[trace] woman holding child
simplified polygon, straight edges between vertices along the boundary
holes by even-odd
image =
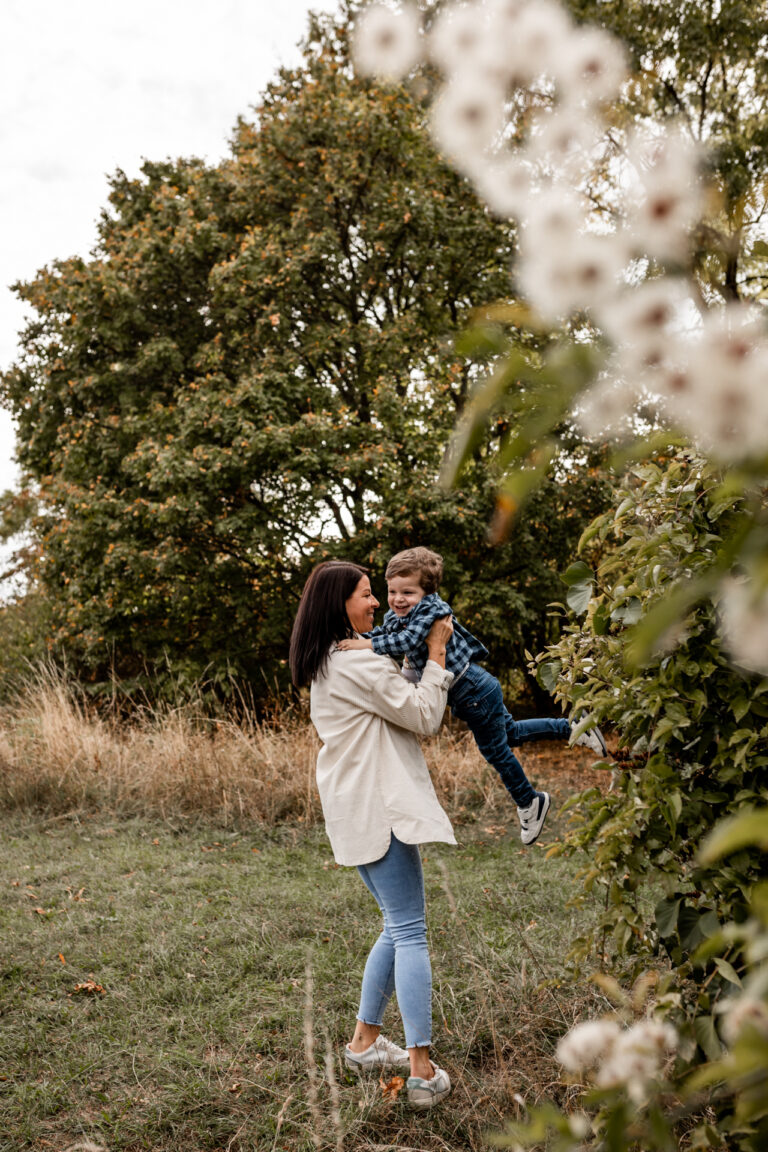
[[[341,651],[338,643],[371,630],[377,605],[366,570],[351,563],[331,561],[316,566],[305,586],[291,638],[290,663],[295,684],[311,687],[311,716],[323,744],[317,763],[317,780],[329,838],[337,863],[355,867],[382,911],[383,929],[368,957],[363,976],[360,1004],[353,1036],[345,1051],[346,1064],[357,1070],[409,1065],[408,1099],[413,1107],[428,1108],[447,1095],[451,1087],[447,1074],[430,1061],[431,1023],[431,971],[426,934],[425,901],[419,844],[429,842],[456,843],[450,821],[438,801],[416,736],[438,732],[453,676],[445,670],[446,646],[453,630],[450,617],[436,620],[426,636],[427,658],[419,683],[409,682],[392,659],[369,650]],[[381,1035],[382,1014],[394,990],[403,1021],[407,1052]]]
[[[548,793],[534,790],[512,748],[520,744],[543,739],[560,739],[587,746],[604,757],[606,745],[596,726],[580,732],[565,717],[515,721],[504,705],[501,684],[481,666],[488,649],[453,617],[450,606],[438,596],[443,558],[422,546],[396,554],[386,569],[389,610],[381,627],[372,627],[377,602],[364,568],[337,560],[321,564],[309,575],[292,633],[290,661],[294,684],[311,687],[311,717],[324,745],[318,757],[317,780],[328,833],[337,863],[356,866],[382,911],[385,926],[365,966],[357,1026],[344,1058],[355,1069],[409,1063],[408,1100],[417,1107],[429,1107],[450,1091],[448,1076],[429,1061],[431,1022],[431,973],[427,948],[423,883],[418,845],[432,840],[456,844],[450,822],[437,800],[416,736],[437,733],[448,701],[456,717],[467,722],[484,757],[495,768],[517,807],[523,844],[533,844],[540,835],[551,803]],[[406,1032],[407,1054],[380,1035],[381,1016],[395,989]],[[407,667],[401,670],[393,657],[407,657]]]

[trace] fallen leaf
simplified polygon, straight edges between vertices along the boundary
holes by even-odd
[[[76,984],[73,989],[73,994],[87,994],[92,995],[105,993],[105,989],[91,978],[86,981]]]
[[[381,1075],[379,1079],[383,1099],[397,1100],[399,1094],[405,1085],[405,1081],[403,1077],[399,1076],[394,1076],[389,1081],[385,1081]]]

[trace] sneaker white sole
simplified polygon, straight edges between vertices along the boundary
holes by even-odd
[[[408,1098],[409,1106],[417,1110],[426,1110],[433,1107],[445,1098],[450,1092],[450,1087],[440,1092],[434,1093],[421,1093],[420,1090],[410,1090]]]
[[[521,836],[521,841],[525,847],[530,846],[535,843],[542,831],[546,818],[551,806],[551,799],[549,793],[544,793],[545,800],[542,812],[539,817],[537,830],[531,839],[523,840]]]
[[[354,1060],[345,1052],[344,1057],[344,1061],[347,1068],[359,1075],[371,1073],[381,1073],[409,1067],[409,1061],[406,1059],[399,1062],[396,1061],[384,1063],[378,1062],[359,1062]]]
[[[436,1105],[450,1094],[451,1088],[450,1078],[441,1070],[439,1074],[442,1087],[434,1089],[423,1087],[416,1087],[408,1088],[407,1095],[409,1106],[417,1110],[426,1110]]]

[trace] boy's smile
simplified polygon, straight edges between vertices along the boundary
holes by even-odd
[[[407,615],[410,611],[425,595],[424,589],[420,586],[418,575],[406,573],[398,576],[392,576],[388,582],[388,604],[391,610],[399,617]]]

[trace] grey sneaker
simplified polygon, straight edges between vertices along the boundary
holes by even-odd
[[[608,754],[607,746],[603,736],[599,728],[594,727],[583,732],[577,739],[573,741],[573,746],[585,746],[602,758],[607,758]],[[573,721],[571,725],[572,731],[577,725]]]
[[[521,827],[521,840],[524,845],[529,845],[535,842],[541,831],[551,804],[550,797],[547,792],[537,792],[534,800],[525,810],[518,807],[517,812]]]
[[[448,1073],[434,1065],[434,1076],[429,1080],[418,1077],[409,1077],[407,1081],[407,1092],[408,1102],[411,1107],[418,1109],[429,1109],[438,1103],[450,1093],[451,1085]]]
[[[360,1053],[353,1053],[347,1044],[344,1055],[346,1065],[351,1069],[358,1072],[393,1067],[410,1065],[409,1057],[407,1051],[399,1047],[383,1035],[379,1035],[375,1041],[367,1049]]]

